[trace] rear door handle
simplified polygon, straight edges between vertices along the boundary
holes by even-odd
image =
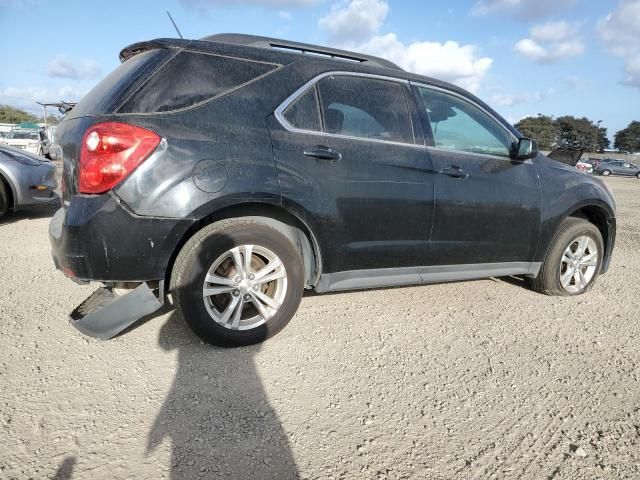
[[[342,157],[341,153],[331,148],[322,145],[318,145],[304,150],[303,154],[317,159],[335,161],[340,160]]]
[[[463,170],[458,166],[452,165],[451,167],[445,168],[440,171],[441,174],[446,175],[450,177],[457,178],[468,178],[469,174]]]

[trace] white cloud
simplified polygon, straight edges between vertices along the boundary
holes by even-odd
[[[269,7],[289,7],[293,8],[298,7],[305,7],[312,6],[319,3],[324,0],[238,0],[231,2],[228,0],[179,0],[185,6],[199,10],[205,10],[210,8],[236,5],[255,5]]]
[[[623,84],[640,89],[640,0],[623,0],[616,9],[600,20],[597,27],[599,35],[613,55],[625,58],[625,77],[622,81]]]
[[[279,10],[281,11],[278,11],[278,16],[283,20],[289,21],[292,20],[293,16],[291,12],[283,10]]]
[[[405,45],[395,33],[379,34],[390,8],[386,0],[341,0],[332,6],[330,12],[319,20],[319,26],[329,33],[330,42],[338,47],[356,51],[388,59],[408,71],[452,82],[471,91],[477,91],[493,60],[487,57],[479,57],[475,45],[462,45],[454,41],[438,42],[420,41]]]
[[[539,102],[545,98],[554,94],[556,90],[552,89],[548,89],[546,92],[531,92],[509,93],[498,93],[494,94],[490,97],[489,102],[491,105],[508,107],[523,103]]]
[[[533,26],[530,31],[532,37],[538,41],[547,42],[559,42],[571,37],[575,34],[575,28],[570,25],[565,21],[552,21]]]
[[[564,21],[558,21],[556,22],[549,22],[533,26],[530,30],[530,37],[519,40],[514,47],[515,51],[521,55],[533,61],[541,63],[552,63],[568,57],[575,56],[582,54],[585,48],[582,40],[578,35],[576,25],[571,25]]]
[[[515,17],[522,20],[528,20],[545,18],[556,14],[575,4],[577,0],[477,0],[472,9],[472,14],[480,16],[492,13],[502,14]]]
[[[319,26],[328,33],[331,39],[340,43],[361,41],[378,32],[386,17],[389,7],[386,0],[344,0],[333,5],[330,12],[319,20]]]
[[[57,77],[73,79],[77,79],[94,78],[100,75],[101,70],[96,61],[84,59],[76,62],[64,55],[58,55],[47,65],[46,70],[47,74],[52,77]]]
[[[396,34],[390,33],[382,36],[376,36],[358,48],[359,51],[383,57],[396,63],[403,68],[412,72],[433,77],[454,83],[471,91],[477,91],[481,81],[488,71],[493,61],[490,57],[478,57],[475,45],[461,45],[454,41],[440,42],[417,42],[407,45],[398,40]]]
[[[35,102],[58,101],[63,100],[73,102],[77,102],[86,94],[88,90],[84,88],[79,88],[65,85],[59,88],[33,87],[7,87],[0,90],[0,104],[6,104],[38,114],[42,113],[42,107]]]

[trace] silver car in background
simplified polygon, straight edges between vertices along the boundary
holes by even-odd
[[[55,191],[58,185],[56,178],[56,164],[43,158],[9,146],[0,145],[0,219],[10,211],[15,211],[23,207],[37,205],[45,205],[58,203],[59,199]]]

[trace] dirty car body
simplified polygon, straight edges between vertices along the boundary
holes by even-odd
[[[160,303],[169,289],[174,263],[190,240],[208,226],[227,219],[256,218],[289,240],[300,257],[304,288],[319,292],[402,285],[506,275],[537,275],[561,223],[571,215],[592,221],[605,239],[599,270],[607,271],[615,236],[614,200],[601,182],[542,155],[523,136],[480,99],[451,84],[409,73],[383,59],[319,47],[245,35],[218,35],[199,40],[161,39],[132,45],[121,52],[122,65],[68,112],[56,131],[64,163],[64,205],[51,222],[50,233],[55,265],[76,281],[97,281],[109,288],[147,284]],[[119,128],[143,128],[155,146],[115,184],[104,191],[84,192],[80,184],[88,181],[82,165],[92,149]],[[456,121],[475,125],[478,134],[474,138],[454,139]],[[96,324],[92,335],[112,336],[113,325],[105,335]]]
[[[25,207],[55,203],[59,202],[55,191],[57,185],[55,165],[41,157],[8,146],[0,145],[0,180],[5,186],[8,196],[8,209],[15,211]]]

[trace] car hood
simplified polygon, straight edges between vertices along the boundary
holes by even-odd
[[[4,143],[11,146],[14,145],[28,145],[40,143],[40,141],[39,140],[31,139],[4,139]]]
[[[547,157],[565,164],[572,166],[576,166],[582,155],[585,150],[579,149],[559,148],[550,152]]]

